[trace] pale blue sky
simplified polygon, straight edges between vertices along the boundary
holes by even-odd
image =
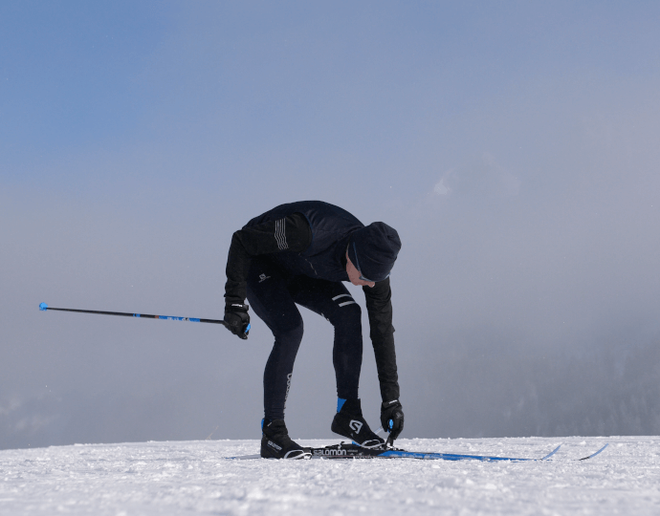
[[[660,432],[657,410],[636,409],[630,399],[660,399],[644,382],[657,383],[658,299],[660,115],[660,4],[653,2],[154,2],[21,1],[0,4],[0,268],[0,447],[85,441],[180,438],[229,437],[257,437],[261,406],[261,374],[272,338],[258,320],[248,343],[237,342],[217,328],[39,312],[37,304],[221,318],[225,257],[231,233],[254,216],[282,202],[315,198],[341,205],[367,223],[381,219],[398,228],[404,247],[394,275],[395,323],[408,436],[445,436]],[[300,353],[287,414],[296,436],[327,437],[334,403],[328,327],[307,316],[307,336]],[[377,385],[368,341],[361,392],[376,427]],[[591,366],[593,373],[578,374],[577,367]]]

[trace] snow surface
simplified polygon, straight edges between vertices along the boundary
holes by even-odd
[[[503,463],[424,461],[411,459],[278,461],[274,460],[231,460],[226,457],[258,453],[258,440],[166,442],[64,446],[0,451],[0,515],[92,514],[97,515],[207,514],[234,515],[260,514],[277,515],[410,514],[595,515],[612,514],[643,515],[660,514],[660,437],[566,438],[533,438],[493,439],[400,439],[396,445],[411,450],[533,457],[541,457],[563,442],[561,450],[548,462]],[[607,441],[611,445],[597,458],[582,462],[575,460],[596,451]],[[302,445],[325,445],[333,441],[298,439]]]

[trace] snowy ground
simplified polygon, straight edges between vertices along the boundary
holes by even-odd
[[[0,451],[0,515],[92,514],[97,515],[213,514],[324,515],[363,514],[393,515],[406,514],[598,515],[609,514],[642,515],[660,514],[660,437],[569,438],[451,439],[400,439],[397,444],[410,450],[538,457],[563,442],[562,450],[549,462],[499,463],[398,460],[311,460],[307,461],[227,460],[228,456],[257,453],[258,441],[157,442],[104,445],[82,445]],[[573,460],[597,450],[605,441],[611,444],[599,457],[583,462]],[[298,441],[304,444],[327,444],[331,441]]]

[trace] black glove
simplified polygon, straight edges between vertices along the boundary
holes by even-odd
[[[227,303],[225,309],[225,313],[224,317],[225,327],[234,334],[238,336],[242,339],[247,339],[249,334],[250,326],[250,318],[248,312],[249,306],[245,304],[239,304],[235,303],[231,304]]]
[[[404,425],[404,416],[401,403],[397,400],[392,400],[394,401],[383,402],[381,406],[381,422],[384,430],[390,433],[387,441],[390,445],[399,436],[403,429]]]

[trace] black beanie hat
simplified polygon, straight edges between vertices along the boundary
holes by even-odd
[[[401,247],[401,242],[396,230],[382,222],[374,222],[368,226],[354,231],[350,236],[348,248],[349,259],[360,272],[363,277],[375,282],[383,280],[388,277]]]

